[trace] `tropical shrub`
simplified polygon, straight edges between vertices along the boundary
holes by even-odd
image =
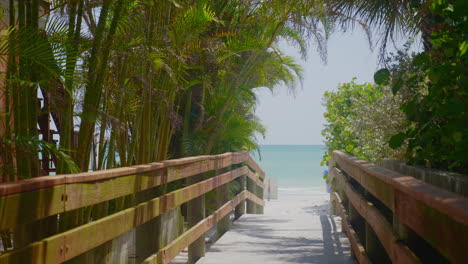
[[[468,21],[466,11],[468,7],[468,2],[463,0],[451,1],[430,1],[430,9],[434,18],[430,24],[433,31],[430,40],[432,47],[429,51],[420,54],[413,59],[413,65],[427,74],[429,81],[427,93],[422,96],[414,96],[401,107],[411,122],[412,126],[392,137],[393,147],[398,147],[408,140],[408,151],[406,156],[411,164],[418,164],[433,168],[445,170],[451,170],[466,174],[468,173],[468,114],[467,110],[468,94],[467,90],[468,84],[468,43],[467,39],[468,29]],[[410,79],[399,83],[411,87],[416,86]],[[395,92],[399,90],[400,86],[394,87]]]
[[[408,42],[403,49],[394,54],[390,53],[386,61],[387,68],[378,71],[374,76],[376,84],[356,84],[354,80],[350,83],[341,84],[336,92],[325,92],[324,101],[327,111],[324,115],[328,122],[323,131],[328,149],[324,157],[323,164],[330,159],[333,150],[341,150],[362,159],[378,163],[384,158],[394,158],[406,161],[406,142],[404,141],[396,148],[393,136],[401,130],[408,129],[412,124],[400,109],[410,100],[423,97],[427,92],[427,78],[424,72],[412,64],[415,54],[408,54],[412,43]],[[399,93],[396,92],[398,87]]]
[[[327,148],[322,165],[324,165],[331,157],[333,150],[339,150],[362,159],[377,163],[383,158],[388,157],[394,157],[401,158],[403,154],[401,150],[394,150],[389,147],[387,143],[392,135],[407,125],[406,121],[403,114],[399,109],[402,98],[393,96],[388,86],[378,86],[370,83],[360,84],[355,83],[355,78],[349,83],[339,84],[337,92],[326,92],[324,95],[324,104],[326,108],[324,115],[328,123],[322,133],[325,138],[325,143]]]

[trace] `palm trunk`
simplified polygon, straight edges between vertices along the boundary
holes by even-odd
[[[72,144],[74,135],[73,122],[73,103],[72,98],[74,90],[74,76],[77,56],[79,48],[79,39],[80,39],[83,10],[84,1],[72,1],[69,22],[69,32],[68,37],[69,45],[71,45],[67,52],[66,70],[65,79],[65,91],[63,91],[63,113],[61,113],[60,128],[60,145],[62,149],[69,150],[74,149]],[[57,174],[64,174],[70,172],[68,168],[60,159],[57,163]]]
[[[118,1],[116,5],[114,16],[112,20],[110,29],[105,40],[104,39],[105,27],[109,13],[112,0],[104,0],[101,10],[98,24],[94,38],[90,59],[88,73],[88,84],[85,91],[82,116],[79,134],[77,152],[75,158],[80,169],[84,171],[88,170],[89,159],[97,115],[102,92],[102,76],[105,72],[113,38],[122,9],[122,0]],[[102,60],[98,62],[98,56]]]

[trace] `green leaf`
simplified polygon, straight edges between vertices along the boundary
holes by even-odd
[[[400,77],[398,77],[392,84],[392,91],[393,95],[396,95],[397,93],[403,85],[403,79]]]
[[[384,68],[379,70],[374,74],[374,79],[375,83],[379,85],[383,85],[387,83],[390,78],[390,73],[388,69]]]
[[[468,48],[468,41],[463,41],[460,45],[459,50],[460,48],[460,55],[462,56],[467,52]]]
[[[453,56],[454,52],[453,48],[448,48],[444,49],[444,55],[448,57],[449,57]]]
[[[423,52],[414,57],[413,61],[413,65],[416,66],[420,67],[424,66],[428,66],[428,65],[430,61],[429,54],[425,52]]]
[[[406,137],[406,134],[403,132],[401,132],[391,137],[391,139],[389,141],[389,146],[393,149],[399,148],[403,143]]]

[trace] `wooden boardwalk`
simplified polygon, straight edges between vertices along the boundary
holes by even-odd
[[[468,199],[409,176],[397,173],[340,152],[335,151],[329,167],[329,177],[332,192],[330,196],[322,190],[292,189],[279,192],[279,200],[264,202],[263,195],[265,174],[247,152],[228,153],[210,156],[199,156],[94,172],[48,176],[0,184],[0,227],[3,242],[0,246],[0,264],[33,263],[37,264],[62,263],[72,260],[76,263],[141,263],[156,264],[181,263],[177,257],[188,247],[189,262],[194,263],[205,254],[205,233],[215,228],[223,233],[229,229],[229,215],[240,217],[228,232],[211,247],[198,264],[257,263],[351,263],[350,246],[359,263],[468,263]],[[342,226],[338,217],[329,216],[330,197],[334,211],[344,220]],[[230,184],[241,187],[230,194]],[[349,238],[349,242],[340,231],[343,226]],[[206,204],[214,206],[207,216]],[[161,194],[159,189],[172,187]],[[158,241],[166,246],[158,249]]]
[[[207,251],[206,257],[201,259],[197,264],[231,264],[266,263],[270,264],[307,263],[354,263],[350,256],[350,250],[347,238],[341,231],[340,218],[329,215],[329,195],[324,191],[300,190],[282,190],[279,194],[279,200],[273,200],[266,203],[264,215],[244,215],[233,224],[232,228]]]

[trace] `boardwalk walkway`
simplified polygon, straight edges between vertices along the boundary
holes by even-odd
[[[349,245],[346,237],[341,232],[340,219],[329,215],[329,203],[328,196],[324,191],[282,190],[279,194],[279,200],[267,202],[264,215],[245,215],[235,222],[231,230],[218,240],[208,251],[205,258],[201,259],[198,264],[243,264],[260,263],[277,264],[300,263],[355,263],[351,260]]]

